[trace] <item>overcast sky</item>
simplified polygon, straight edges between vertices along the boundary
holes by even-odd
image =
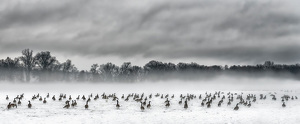
[[[126,61],[130,61],[134,64],[138,65],[142,65],[153,59],[165,62],[194,62],[211,65],[216,64],[222,65],[227,64],[247,64],[262,63],[266,60],[271,60],[280,63],[300,63],[300,19],[299,0],[290,0],[286,1],[276,0],[160,0],[0,0],[0,55],[1,59],[8,56],[15,57],[20,56],[23,49],[28,48],[32,49],[35,53],[41,51],[51,51],[52,55],[57,57],[60,62],[71,59],[79,69],[88,69],[94,63],[102,64],[108,62],[119,64]]]

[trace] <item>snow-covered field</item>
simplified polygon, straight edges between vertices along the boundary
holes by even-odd
[[[300,97],[299,83],[289,81],[277,83],[272,83],[262,86],[260,82],[253,84],[245,83],[239,84],[235,83],[229,84],[217,83],[212,81],[205,84],[193,82],[176,82],[140,83],[135,83],[129,84],[115,83],[93,84],[85,83],[77,84],[67,83],[61,84],[57,83],[39,84],[14,84],[2,83],[0,89],[0,124],[13,123],[103,123],[169,123],[173,124],[177,123],[227,123],[279,123],[296,124],[300,122],[300,99],[286,101],[286,107],[282,108],[281,96],[285,94],[287,95]],[[240,109],[234,112],[233,108],[238,101],[234,94],[234,102],[229,106],[227,106],[228,99],[226,92],[241,94],[242,92],[245,99],[247,94],[256,94],[257,100],[250,108],[243,105],[239,105]],[[78,105],[76,107],[67,109],[63,108],[67,99],[61,101],[57,100],[60,93],[66,94],[68,99],[70,94],[74,100],[79,95],[85,95],[86,97],[92,93],[94,97],[98,92],[100,99],[96,100],[92,99],[87,110],[84,107],[85,101],[81,99],[77,101]],[[140,103],[135,101],[130,97],[128,103],[121,98],[122,94],[128,95],[132,93],[144,94],[147,96],[153,94],[153,98],[149,99],[152,106],[150,110],[145,107],[145,111],[140,111]],[[201,102],[205,95],[205,92],[214,94],[216,90],[223,92],[226,97],[221,107],[216,106],[221,98],[214,100],[211,108],[201,107]],[[186,95],[187,93],[191,94],[195,94],[197,98],[192,100],[188,101],[189,108],[184,110],[183,105],[178,104],[180,94]],[[21,105],[17,108],[7,109],[7,104],[13,101],[13,97],[24,93],[24,98]],[[119,97],[120,109],[116,109],[116,101],[102,99],[100,95],[105,92],[107,94],[116,93],[116,96]],[[32,96],[39,94],[44,98],[50,92],[50,97],[46,99],[48,103],[44,104],[37,99],[31,102],[33,106],[31,109],[27,108],[28,100],[31,100]],[[157,93],[164,94],[169,94],[170,105],[169,109],[165,107],[165,100],[154,96]],[[266,100],[259,100],[259,94],[263,94],[267,96]],[[272,100],[270,94],[276,94],[277,100]],[[51,99],[52,95],[56,95],[56,102]],[[8,101],[5,98],[7,94],[10,98]],[[198,97],[202,93],[202,98],[200,101]],[[267,82],[272,82],[272,80],[267,80]],[[174,94],[175,98],[170,98]]]

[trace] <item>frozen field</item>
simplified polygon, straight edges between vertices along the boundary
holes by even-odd
[[[10,84],[2,83],[0,90],[0,124],[13,123],[93,123],[135,123],[139,124],[144,123],[232,123],[251,123],[255,124],[260,123],[280,123],[295,124],[300,122],[300,99],[290,100],[286,101],[286,107],[283,109],[281,99],[284,94],[292,96],[300,96],[299,84],[288,82],[281,82],[281,85],[272,83],[262,86],[258,83],[249,85],[241,84],[217,84],[211,81],[210,84],[192,83],[185,82],[175,83],[151,83],[129,84],[109,83],[101,84],[60,84],[56,83],[52,84]],[[236,93],[239,95],[243,92],[243,99],[248,94],[256,94],[257,100],[250,108],[243,105],[239,105],[240,109],[237,111],[232,110],[237,102],[239,102],[234,94],[234,102],[229,106],[227,106],[228,99],[227,92]],[[77,101],[78,105],[74,108],[64,109],[66,98],[59,102],[58,97],[60,93],[66,94],[68,99],[70,94],[74,100],[79,95],[88,97],[92,93],[93,97],[87,110],[84,109],[85,101],[81,99]],[[132,93],[144,94],[147,96],[153,94],[152,100],[148,98],[151,102],[151,110],[145,107],[145,111],[140,111],[140,103],[135,101],[130,97],[128,103],[121,98],[122,94],[126,95]],[[221,96],[225,95],[226,97],[221,107],[216,106],[221,98],[217,98],[213,102],[211,108],[201,107],[201,102],[205,95],[205,92],[214,94],[217,91],[225,92]],[[188,101],[189,108],[185,109],[178,103],[180,99],[180,94],[186,95],[187,93],[197,95],[195,99]],[[13,97],[24,93],[24,98],[21,105],[17,108],[7,109],[7,104],[13,101]],[[28,100],[31,100],[32,96],[39,94],[44,98],[50,92],[50,97],[46,99],[48,103],[44,104],[37,99],[31,102],[33,106],[31,109],[27,108]],[[108,100],[102,99],[100,95],[105,92],[107,95],[115,93],[119,99],[120,109],[116,109],[116,102],[109,98]],[[164,94],[169,94],[170,105],[169,109],[165,107],[165,98],[157,97],[153,96],[157,93]],[[260,100],[259,94],[263,94],[267,96],[267,100]],[[276,94],[277,101],[272,100],[270,94]],[[93,98],[98,93],[100,97],[96,102]],[[56,95],[56,102],[51,99],[52,95]],[[8,95],[10,99],[8,101],[4,98]],[[202,93],[202,99],[197,98]],[[174,94],[175,96],[172,100],[171,96]]]

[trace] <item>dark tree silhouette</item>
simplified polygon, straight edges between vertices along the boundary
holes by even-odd
[[[91,76],[92,79],[90,79],[94,82],[99,81],[99,74],[97,68],[98,70],[99,65],[97,64],[93,64],[91,67],[90,71],[92,75],[91,74],[92,78]]]
[[[165,63],[153,60],[147,63],[142,67],[133,65],[129,62],[124,62],[120,67],[110,62],[101,65],[95,64],[91,65],[90,71],[85,71],[83,70],[79,72],[71,60],[67,60],[61,64],[55,57],[51,55],[49,51],[37,53],[33,58],[33,51],[28,49],[23,49],[21,57],[13,59],[9,57],[0,60],[0,81],[23,82],[37,81],[41,82],[46,81],[63,81],[72,82],[76,81],[83,82],[89,81],[96,82],[110,82],[114,81],[129,82],[152,81],[175,79],[184,80],[196,80],[204,78],[213,78],[220,75],[224,75],[241,77],[242,76],[259,78],[267,76],[274,78],[292,78],[300,81],[300,64],[284,65],[286,64],[276,64],[271,61],[267,61],[262,64],[252,65],[234,65],[230,66],[226,65],[224,66],[214,65],[212,66],[200,65],[196,63],[180,63],[176,64],[170,63]]]
[[[82,82],[88,81],[87,80],[87,76],[85,71],[83,70],[81,70],[78,75],[77,79],[77,81]]]
[[[144,75],[145,77],[144,72],[144,71],[141,67],[137,66],[132,66],[132,73],[131,74],[132,82],[137,82],[145,80],[144,79]]]
[[[70,77],[71,79],[70,75],[71,77],[70,73],[72,72],[76,72],[77,70],[72,63],[71,60],[67,59],[69,60],[66,60],[66,62],[62,63],[63,79],[65,81],[69,81],[71,80]]]
[[[49,51],[43,51],[41,52],[40,52],[35,55],[36,63],[40,68],[42,72],[42,74],[39,74],[41,82],[42,81],[48,81],[50,73],[51,73],[51,71],[55,70],[59,70],[60,68],[60,66],[56,64],[57,61],[55,57],[52,57]]]
[[[130,62],[124,62],[121,66],[119,70],[119,80],[128,82],[133,80],[132,79],[133,74],[132,76],[133,70]]]
[[[36,64],[43,70],[51,70],[55,63],[57,61],[55,57],[52,57],[49,51],[45,51],[44,53],[43,51],[38,53],[37,53],[35,57],[36,61]]]
[[[22,57],[21,55],[20,59],[23,63],[26,70],[26,82],[30,82],[32,68],[35,67],[35,58],[33,56],[33,51],[28,49],[24,49],[22,52]]]
[[[106,63],[108,64],[104,64],[100,65],[100,73],[103,80],[103,81],[107,81],[108,82],[116,80],[114,78],[118,76],[119,68],[119,67],[114,64],[110,63]]]
[[[20,63],[19,64],[19,60],[18,58],[12,59],[9,57],[8,57],[4,60],[0,60],[1,70],[1,77],[3,80],[14,81],[12,82],[17,81],[23,81],[24,76],[23,78],[22,71],[23,69]]]

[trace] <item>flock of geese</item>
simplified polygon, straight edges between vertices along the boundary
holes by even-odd
[[[194,94],[190,94],[184,95],[182,94],[179,96],[180,100],[177,104],[182,105],[184,103],[183,108],[188,110],[188,102],[192,100],[199,99],[201,102],[201,107],[211,108],[213,101],[218,101],[217,107],[221,107],[224,102],[227,101],[227,106],[230,106],[236,98],[236,104],[233,110],[239,110],[239,105],[243,105],[251,108],[251,103],[255,103],[258,98],[255,94],[247,94],[244,98],[243,93],[239,94],[230,92],[226,93],[220,91],[212,93],[205,93],[202,97],[201,93],[198,97]],[[113,94],[109,94],[103,93],[101,96],[102,99],[116,101],[116,107],[118,110],[121,106],[119,102],[120,98],[126,102],[132,100],[140,103],[140,107],[141,111],[144,111],[146,106],[148,110],[151,108],[151,104],[152,94],[147,96],[143,94],[145,93],[140,94],[134,93],[129,94],[126,96],[123,94],[121,98],[117,97],[115,93]],[[98,94],[93,97],[93,93],[87,96],[87,99],[85,95],[80,96],[79,94],[74,100],[70,94],[68,99],[66,94],[60,94],[58,98],[59,101],[66,100],[63,108],[67,109],[77,106],[77,101],[82,100],[86,102],[84,106],[85,110],[89,108],[89,101],[90,103],[92,98],[95,101],[101,97]],[[175,99],[174,93],[172,96],[168,94],[164,95],[164,94],[155,93],[154,97],[164,99],[165,108],[169,108],[171,106],[170,102]],[[7,109],[17,108],[18,105],[21,105],[21,100],[24,99],[24,93],[13,98],[13,101],[8,103]],[[45,104],[47,103],[47,99],[50,97],[49,92],[44,98],[39,94],[31,96],[33,97],[28,102],[27,108],[32,108],[31,100],[32,101],[37,100],[41,101]],[[285,102],[289,100],[298,100],[297,96],[282,95],[281,97],[282,107],[286,107]],[[271,99],[275,101],[277,100],[276,93],[269,93]],[[268,96],[260,93],[259,98],[261,100],[265,100]],[[56,97],[54,94],[52,97],[52,101],[56,101]],[[10,99],[8,95],[7,94],[6,99],[8,102]]]

